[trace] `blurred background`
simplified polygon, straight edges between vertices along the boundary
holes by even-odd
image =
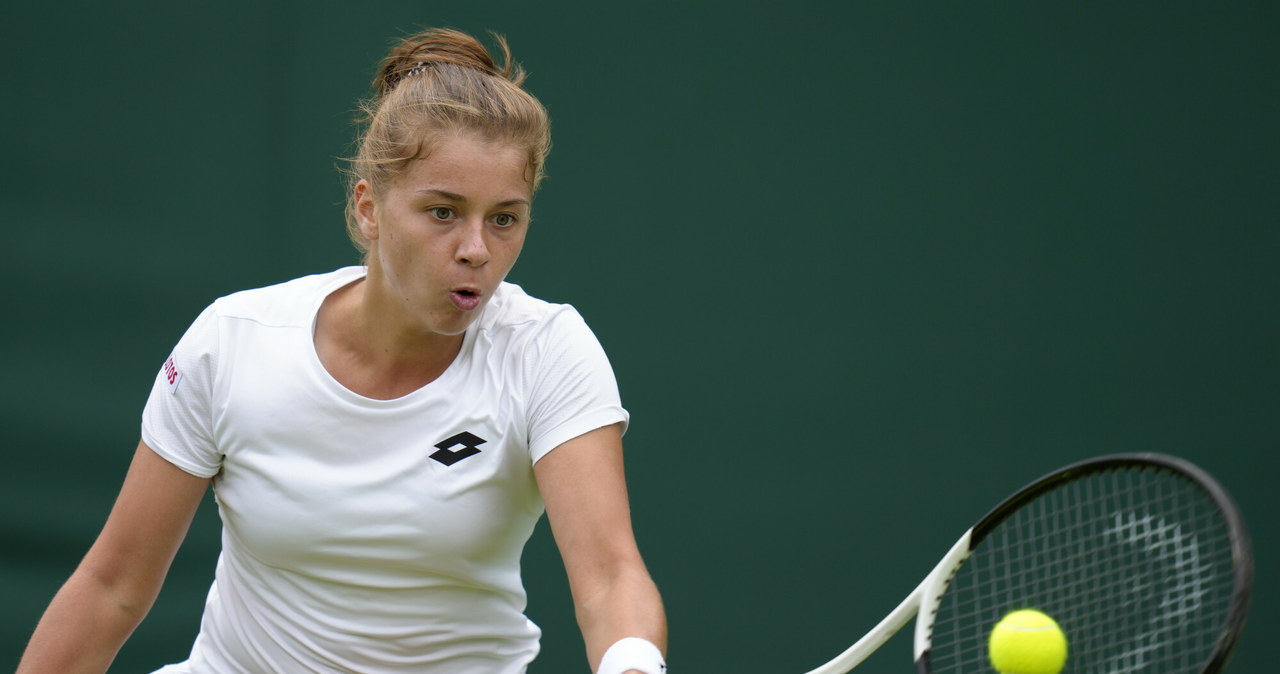
[[[1110,452],[1159,451],[1186,457],[1216,475],[1238,500],[1253,533],[1258,565],[1253,613],[1231,671],[1272,671],[1267,640],[1280,631],[1276,476],[1280,463],[1280,5],[1273,2],[689,2],[670,5],[575,2],[44,2],[7,0],[0,32],[3,298],[0,513],[0,669],[15,664],[31,628],[103,523],[137,441],[139,416],[156,370],[192,319],[217,296],[357,262],[343,231],[340,159],[350,153],[355,109],[391,39],[424,25],[504,33],[553,119],[555,144],[524,256],[510,278],[537,296],[578,306],[609,352],[634,421],[626,439],[636,534],[669,608],[673,672],[804,672],[836,655],[898,603],[966,527],[1021,484],[1068,462]],[[148,672],[188,653],[218,551],[218,521],[209,498],[149,618],[121,653],[112,672]],[[531,616],[546,632],[534,674],[587,671],[562,568],[544,521],[524,556]],[[909,670],[910,638],[899,634],[858,672]]]

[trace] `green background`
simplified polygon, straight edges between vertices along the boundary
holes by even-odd
[[[320,2],[115,3],[8,0],[0,26],[4,300],[0,502],[0,669],[14,663],[39,614],[101,527],[137,439],[138,417],[155,372],[191,319],[216,296],[355,262],[343,230],[338,158],[348,154],[353,110],[390,38],[426,24],[505,33],[553,118],[555,145],[526,252],[511,278],[539,297],[577,305],[608,349],[634,420],[626,442],[637,535],[669,610],[673,672],[804,672],[836,655],[899,602],[966,526],[1019,485],[1068,461],[1125,450],[1183,455],[1211,471],[1237,497],[1254,535],[1258,570],[1252,618],[1232,671],[1273,671],[1268,640],[1278,633],[1276,450],[1280,444],[1280,5],[1273,2],[704,2],[620,5],[543,2]],[[152,614],[122,651],[113,672],[144,672],[186,656],[217,552],[217,515],[204,507]],[[536,674],[586,670],[559,559],[543,526],[525,554],[531,616],[546,629]],[[898,635],[859,672],[909,671],[909,638]]]

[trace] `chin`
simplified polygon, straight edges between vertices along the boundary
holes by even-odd
[[[475,320],[477,310],[460,316],[456,315],[448,318],[434,320],[429,322],[427,327],[430,332],[443,336],[450,337],[454,337],[463,335]]]

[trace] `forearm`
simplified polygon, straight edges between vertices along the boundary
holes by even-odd
[[[596,670],[606,649],[620,639],[627,637],[640,637],[653,643],[665,653],[667,646],[667,623],[660,595],[649,574],[642,568],[625,570],[594,588],[574,595],[578,622],[583,635],[592,672]]]
[[[76,572],[55,596],[36,628],[19,665],[17,674],[72,674],[89,673],[100,674],[106,671],[119,650],[150,608],[152,597],[132,600],[120,596],[87,573]]]

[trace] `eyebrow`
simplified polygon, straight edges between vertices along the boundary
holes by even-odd
[[[468,199],[465,196],[443,190],[431,188],[425,188],[414,191],[417,194],[428,196],[436,196],[460,203],[468,203]],[[518,205],[530,206],[530,201],[522,198],[503,201],[496,205],[500,207],[506,207]]]

